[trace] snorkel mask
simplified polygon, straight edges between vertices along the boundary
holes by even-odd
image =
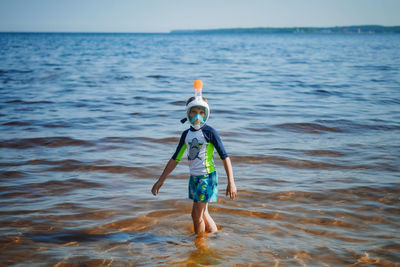
[[[189,121],[191,125],[195,130],[199,130],[207,121],[209,117],[210,111],[208,104],[203,100],[202,93],[202,89],[203,85],[201,80],[196,80],[194,83],[194,87],[195,93],[194,100],[191,101],[186,107],[186,119],[182,120],[183,124],[187,119]],[[193,109],[197,108],[196,111],[198,111],[194,116],[190,117],[190,114],[192,110],[193,107]],[[204,116],[201,115],[200,112],[202,109],[204,112]]]

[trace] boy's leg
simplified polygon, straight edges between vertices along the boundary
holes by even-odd
[[[192,215],[193,222],[194,226],[195,233],[199,235],[205,232],[205,221],[203,217],[205,211],[208,203],[204,202],[193,202]]]
[[[213,233],[218,231],[218,229],[214,221],[211,217],[208,211],[208,204],[207,202],[206,208],[203,214],[203,218],[205,223],[205,230],[209,233]]]

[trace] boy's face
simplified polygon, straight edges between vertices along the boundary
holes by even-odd
[[[192,119],[195,115],[199,114],[201,117],[205,118],[206,115],[204,109],[200,107],[195,107],[191,108],[189,115],[190,119]],[[198,119],[194,121],[195,124],[199,124],[201,123]]]

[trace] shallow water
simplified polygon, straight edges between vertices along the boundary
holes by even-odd
[[[0,265],[115,266],[203,265],[244,266],[399,266],[400,260],[400,179],[400,108],[400,35],[251,35],[85,34],[0,34]],[[184,159],[166,182],[157,197],[151,196],[150,189],[174,151],[181,132],[187,127],[178,121],[184,117],[184,103],[192,94],[192,83],[196,78],[204,81],[204,95],[209,99],[211,110],[210,125],[217,129],[232,160],[239,197],[234,202],[225,197],[226,178],[220,160],[216,157],[220,180],[219,201],[209,207],[220,231],[206,238],[195,238],[190,217],[191,203],[187,198],[187,163]]]

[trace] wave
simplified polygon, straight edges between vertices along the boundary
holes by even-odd
[[[147,75],[149,76],[145,76],[149,78],[159,79],[163,79],[170,78],[168,76],[160,75]]]
[[[101,139],[100,142],[115,143],[120,143],[127,144],[132,143],[138,141],[143,141],[153,143],[175,143],[179,142],[180,138],[176,137],[157,138],[145,137],[108,137]]]
[[[329,132],[340,133],[344,132],[342,130],[338,128],[328,127],[320,124],[312,123],[286,123],[282,124],[274,125],[274,127],[290,131],[306,133],[317,134],[324,132]]]
[[[69,137],[65,137],[61,136],[62,137],[44,137],[34,138],[16,139],[0,141],[0,148],[26,149],[40,146],[51,147],[74,146],[90,146],[94,145],[91,142],[82,140],[74,139]]]
[[[113,143],[119,143],[128,144],[133,142],[134,140],[135,142],[135,138],[127,137],[105,137],[100,140],[100,142]]]
[[[46,137],[30,138],[16,139],[6,140],[0,141],[0,148],[23,149],[28,149],[42,146],[47,147],[53,147],[76,146],[86,146],[84,147],[92,146],[103,143],[121,143],[128,144],[133,143],[138,141],[142,142],[157,143],[179,143],[179,137],[154,138],[148,137],[109,137],[103,138],[97,141],[92,141],[76,139],[68,137],[62,136],[58,137]],[[63,125],[47,125],[46,127],[67,127],[69,126]]]
[[[6,126],[31,126],[35,124],[33,123],[22,121],[9,121],[11,122],[6,122],[1,125]],[[48,123],[41,125],[46,128],[67,128],[71,127],[70,125],[59,123],[61,124],[53,124]]]
[[[72,126],[65,124],[43,124],[42,126],[46,128],[69,128]]]
[[[159,171],[157,167],[148,167],[150,166],[142,167],[136,167],[116,165],[98,165],[109,161],[91,162],[87,163],[75,160],[66,160],[56,161],[42,160],[33,160],[25,162],[23,165],[42,165],[55,166],[47,169],[43,171],[56,172],[101,172],[117,174],[130,174],[135,177],[146,178],[150,177],[154,177],[155,170]]]
[[[275,231],[268,226],[266,228],[275,232],[295,234],[303,233],[310,235],[350,242],[364,243],[370,238],[363,233],[368,228],[373,231],[383,225],[396,229],[397,221],[392,221],[400,214],[400,210],[397,206],[397,199],[400,194],[400,183],[395,185],[378,187],[370,186],[363,186],[341,189],[324,190],[315,192],[296,191],[269,192],[246,189],[239,191],[240,205],[234,204],[229,204],[227,200],[223,200],[222,205],[211,206],[210,211],[225,214],[231,214],[235,216],[245,217],[261,226],[263,220],[278,221],[275,223],[268,223],[275,225]],[[374,236],[374,238],[385,240],[391,240],[393,236],[388,236],[382,233]],[[254,206],[254,202],[259,204],[262,199],[263,205]]]
[[[276,148],[272,150],[282,151],[286,151],[299,153],[310,156],[317,157],[342,157],[346,155],[342,152],[330,150],[300,150],[296,149],[280,148]]]
[[[16,99],[18,100],[11,100],[4,103],[11,104],[24,104],[28,105],[43,104],[52,104],[55,102],[49,101],[27,101]]]
[[[153,233],[123,233],[123,232],[104,234],[91,234],[80,231],[65,231],[63,232],[53,232],[49,233],[44,232],[32,233],[25,233],[25,236],[31,239],[36,242],[59,244],[90,242],[108,241],[125,242],[141,242],[153,244],[158,243],[163,243],[171,240],[175,240],[177,238],[157,235]],[[98,265],[102,267],[102,264]]]
[[[118,75],[113,78],[116,80],[121,81],[130,80],[134,79],[134,76],[130,75]]]
[[[71,191],[84,188],[92,188],[103,187],[102,184],[80,179],[72,178],[74,179],[61,180],[63,181],[54,180],[38,183],[27,183],[20,185],[16,186],[12,186],[2,189],[5,189],[1,195],[2,199],[13,198],[18,198],[22,197],[31,198],[36,198],[40,199],[46,196],[64,196],[70,194]]]
[[[181,107],[184,107],[186,103],[186,101],[173,101],[169,103],[172,105],[179,106]]]
[[[34,71],[32,70],[26,70],[10,69],[6,70],[4,69],[0,69],[0,76],[2,76],[8,74],[26,74],[31,73]]]
[[[313,156],[330,157],[340,157],[344,156],[344,153],[338,152],[339,151],[325,150],[306,150],[302,152],[306,155]]]
[[[301,169],[373,169],[375,166],[365,165],[341,165],[329,163],[291,158],[280,156],[231,156],[232,162],[236,163],[245,164],[266,164],[284,166]]]
[[[26,176],[27,175],[23,172],[19,171],[0,171],[0,177],[5,178],[21,178]],[[1,178],[0,180],[1,182]]]
[[[145,141],[153,143],[153,142],[158,143],[169,143],[173,142],[174,143],[178,143],[180,139],[181,138],[175,137],[170,137],[158,139],[154,138],[146,137],[137,137],[136,139],[138,140]]]
[[[31,124],[27,122],[17,121],[11,121],[9,122],[4,123],[1,125],[8,126],[27,126],[31,125]]]
[[[342,120],[317,120],[317,122],[330,125],[332,124],[335,125],[344,132],[357,132],[365,130],[386,131],[391,131],[400,130],[400,126],[399,125],[391,124],[382,124],[383,121],[377,121],[373,124],[363,124],[354,122],[350,120],[346,120],[340,119]]]
[[[147,103],[157,102],[161,102],[165,100],[164,98],[158,97],[148,97],[140,96],[137,96],[133,97],[133,99],[146,102]]]
[[[348,120],[317,120],[318,123],[286,123],[274,125],[275,128],[277,128],[289,131],[302,133],[319,134],[326,132],[340,133],[353,132],[358,132],[367,130],[382,131],[391,131],[400,130],[400,126],[392,124],[364,124],[356,123],[352,121]]]
[[[50,172],[101,172],[117,174],[129,174],[135,177],[143,178],[154,177],[160,170],[160,166],[147,166],[139,167],[135,166],[113,165],[111,161],[106,161],[84,162],[72,159],[68,159],[57,161],[53,161],[45,159],[36,159],[22,162],[1,162],[0,166],[5,167],[15,167],[22,166],[26,167],[30,165],[43,165],[47,166],[41,171]],[[258,156],[238,156],[232,155],[230,158],[234,164],[243,165],[273,165],[298,169],[313,169],[336,170],[381,170],[393,172],[399,171],[398,167],[387,163],[363,164],[343,164],[309,160],[272,155]],[[3,176],[7,178],[17,178],[26,176],[23,171],[4,171]],[[309,151],[313,156],[336,157],[341,155],[327,151]]]
[[[341,206],[345,207],[353,211],[373,211],[373,206],[377,203],[388,205],[381,211],[393,214],[400,214],[400,208],[396,207],[397,199],[400,194],[400,183],[395,183],[387,186],[361,185],[338,189],[328,189],[316,191],[305,191],[295,190],[289,191],[285,190],[276,192],[272,192],[254,189],[249,189],[245,188],[240,191],[240,198],[246,203],[250,203],[257,199],[264,199],[267,203],[277,201],[282,202],[282,205],[291,204],[300,204],[297,208],[299,212],[308,205],[306,204],[319,203],[322,205],[330,203],[335,203],[338,207]],[[364,219],[369,215],[364,213],[359,213],[360,218]],[[331,212],[337,214],[341,212],[333,207],[332,208]],[[369,201],[369,203],[365,203],[365,201]],[[360,205],[356,206],[357,202]]]

